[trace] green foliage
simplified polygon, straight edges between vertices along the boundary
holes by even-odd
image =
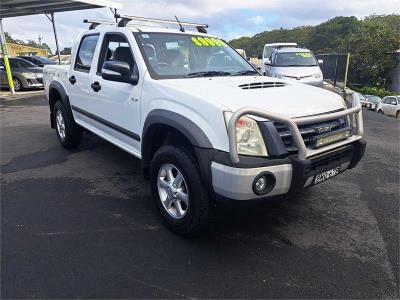
[[[235,48],[241,48],[251,55],[258,56],[262,53],[264,44],[278,42],[296,42],[300,45],[310,49],[316,54],[333,52],[344,53],[350,52],[351,56],[349,72],[349,81],[355,83],[367,86],[383,86],[387,80],[388,74],[397,64],[396,58],[393,53],[400,48],[400,15],[373,15],[360,20],[355,17],[337,17],[316,26],[306,26],[289,29],[281,29],[263,32],[252,37],[245,37],[230,41]]]
[[[354,90],[365,95],[374,95],[378,96],[382,98],[386,96],[395,95],[395,94],[382,88],[373,87],[369,87],[368,86],[358,89],[354,88]]]

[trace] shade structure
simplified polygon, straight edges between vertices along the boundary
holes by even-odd
[[[60,12],[89,9],[97,8],[108,7],[115,9],[122,9],[122,4],[111,1],[105,0],[0,0],[0,18],[14,17],[31,15],[38,14],[48,14]]]
[[[61,64],[59,47],[56,28],[55,24],[54,13],[99,8],[107,7],[111,8],[114,12],[115,15],[117,10],[123,8],[122,4],[107,0],[0,0],[0,35],[1,47],[3,54],[5,65],[11,93],[14,94],[14,88],[11,71],[8,61],[7,48],[2,23],[2,19],[5,18],[25,16],[39,14],[45,14],[47,18],[51,21],[55,38],[58,58]]]

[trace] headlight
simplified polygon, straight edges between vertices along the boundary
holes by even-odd
[[[236,132],[237,146],[238,154],[254,156],[266,156],[268,155],[264,140],[262,134],[258,125],[256,121],[248,117],[241,117],[236,124]],[[233,113],[231,112],[225,112],[224,115],[227,126],[231,117]]]
[[[315,79],[319,79],[322,78],[322,73],[321,72],[319,73],[313,75],[313,76]]]
[[[22,74],[25,78],[29,78],[34,79],[36,78],[36,74],[27,72],[26,73],[22,73]]]

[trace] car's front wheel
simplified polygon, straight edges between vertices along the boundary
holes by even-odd
[[[155,200],[164,222],[170,230],[178,234],[185,236],[193,236],[203,231],[208,228],[213,224],[215,211],[214,202],[209,196],[207,190],[202,181],[198,167],[193,155],[184,149],[173,146],[167,145],[161,147],[154,156],[151,165],[150,175],[151,189]]]
[[[72,117],[67,111],[65,107],[62,102],[58,101],[55,105],[53,114],[54,118],[54,122],[58,139],[62,146],[69,149],[72,148],[76,148],[81,143],[82,137],[82,129],[75,122]]]
[[[16,77],[14,77],[13,80],[14,90],[17,91],[22,91],[23,89],[23,85],[20,79]]]

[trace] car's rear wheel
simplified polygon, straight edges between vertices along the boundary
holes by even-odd
[[[14,77],[13,80],[14,90],[17,91],[22,91],[23,89],[23,85],[20,79],[16,77]]]
[[[82,138],[82,129],[74,121],[72,116],[68,113],[65,107],[59,100],[55,105],[53,114],[54,118],[54,123],[56,126],[56,131],[58,139],[62,146],[69,149],[78,147],[81,142]]]
[[[384,114],[382,110],[378,110],[378,113],[383,114]]]
[[[207,190],[202,181],[197,164],[193,156],[187,150],[173,146],[167,145],[161,147],[155,154],[151,163],[150,178],[151,189],[155,200],[164,222],[169,229],[178,234],[185,236],[192,236],[200,233],[211,226],[215,219],[215,209],[213,200],[209,196]]]

